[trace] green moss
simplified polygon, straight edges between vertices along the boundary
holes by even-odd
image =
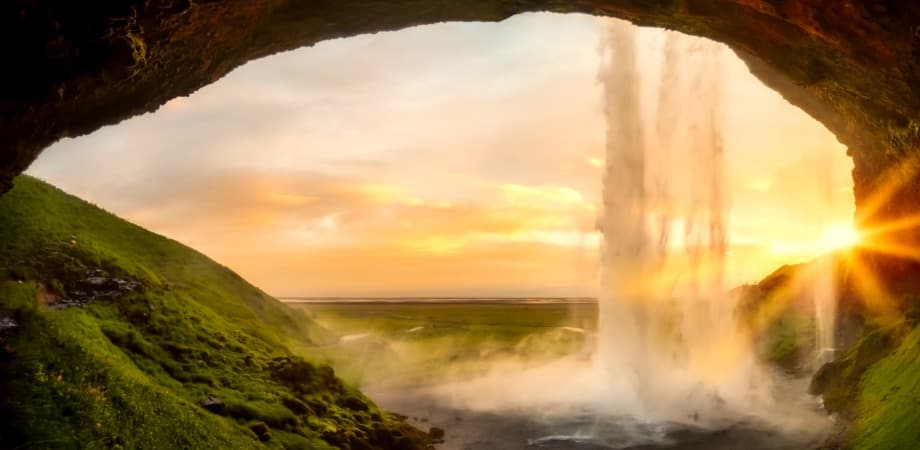
[[[797,369],[805,355],[813,353],[815,330],[814,321],[811,317],[793,309],[785,312],[763,332],[758,346],[759,356],[764,360],[777,365],[787,370],[793,370]]]
[[[812,381],[811,391],[822,395],[825,407],[829,411],[842,414],[849,417],[856,414],[854,401],[858,398],[860,390],[860,381],[867,370],[891,351],[892,337],[880,329],[870,329],[861,337],[850,351],[843,357],[822,367],[815,375]]]
[[[16,421],[22,434],[21,439],[33,444],[41,443],[59,448],[92,448],[118,446],[129,448],[179,448],[189,446],[205,446],[213,448],[244,448],[252,444],[232,423],[223,421],[201,410],[177,392],[159,384],[141,371],[115,346],[105,337],[94,318],[84,310],[74,308],[63,312],[33,311],[22,316],[20,334],[11,346],[15,357],[4,366],[6,384],[18,404]]]
[[[208,258],[180,244],[130,224],[35,179],[19,177],[12,191],[0,198],[0,314],[13,318],[19,326],[7,332],[0,350],[0,386],[5,394],[0,403],[0,447],[109,448],[250,448],[262,445],[275,448],[323,448],[322,439],[333,439],[340,449],[406,433],[402,422],[386,418],[371,403],[339,381],[329,367],[316,366],[291,354],[292,344],[304,353],[335,338],[300,312],[283,305]],[[113,295],[89,296],[91,276],[132,286]],[[36,299],[46,290],[79,304],[59,310],[41,305]],[[298,369],[281,378],[276,370],[280,361],[290,362]],[[221,408],[206,409],[199,404],[207,395],[220,399]],[[427,446],[421,432],[414,430],[412,449]],[[253,422],[269,429],[258,437],[251,429]],[[294,412],[288,406],[294,401],[310,407]],[[328,435],[329,426],[345,434]],[[363,406],[356,408],[355,395]]]
[[[136,75],[143,67],[147,65],[147,46],[141,34],[129,31],[124,36],[124,38],[130,49],[133,62],[132,66],[130,68],[132,72],[132,76]]]
[[[275,430],[272,430],[272,440],[282,448],[292,450],[334,450],[334,448],[324,441],[314,438],[307,438],[298,434]]]
[[[893,353],[874,364],[867,371],[860,381],[856,413],[857,417],[850,434],[850,442],[853,447],[859,449],[901,449],[916,448],[920,442],[920,415],[917,410],[920,406],[920,326],[904,339]]]

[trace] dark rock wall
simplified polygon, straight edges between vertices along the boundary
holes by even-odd
[[[577,12],[621,17],[642,25],[664,27],[704,36],[729,44],[747,61],[756,75],[824,124],[847,146],[855,162],[854,179],[858,207],[869,204],[885,173],[896,171],[904,181],[881,207],[866,209],[871,220],[908,214],[920,199],[920,186],[914,172],[904,167],[920,151],[920,2],[911,0],[467,0],[112,0],[81,2],[66,0],[10,0],[0,5],[0,48],[5,61],[0,78],[0,192],[8,189],[11,178],[25,169],[44,147],[63,137],[81,135],[137,114],[153,111],[173,97],[186,95],[217,79],[245,61],[331,38],[444,21],[473,20],[496,21],[524,11]]]

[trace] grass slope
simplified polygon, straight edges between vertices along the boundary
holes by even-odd
[[[335,338],[304,315],[281,304],[209,258],[174,241],[139,228],[40,181],[24,176],[17,178],[14,189],[0,198],[0,388],[5,393],[0,404],[0,447],[63,448],[337,448],[426,448],[426,436],[376,407],[359,392],[341,382],[329,367],[310,363],[288,349],[323,345]]]
[[[915,282],[901,282],[902,286],[892,286],[891,300],[905,312],[899,323],[883,323],[859,305],[870,303],[844,282],[838,281],[839,308],[846,308],[845,315],[856,316],[860,330],[849,349],[833,361],[819,368],[812,378],[811,391],[821,395],[826,409],[837,416],[845,426],[842,434],[831,439],[826,448],[879,449],[920,449],[920,329]],[[767,297],[784,307],[760,336],[760,357],[786,370],[801,369],[804,358],[814,358],[814,321],[803,312],[809,301],[800,290],[785,290],[798,271],[808,270],[807,264],[781,268],[756,285],[747,287],[744,294],[753,310]],[[838,274],[838,280],[848,279]],[[843,324],[838,323],[838,335]],[[839,322],[844,315],[838,315]]]
[[[855,422],[850,434],[850,442],[854,448],[865,449],[914,449],[920,447],[920,385],[920,327],[917,327],[903,340],[894,352],[870,367],[860,381]]]

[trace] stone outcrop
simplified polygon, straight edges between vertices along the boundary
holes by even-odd
[[[6,59],[0,79],[0,192],[8,188],[11,178],[25,169],[42,149],[60,138],[80,135],[140,113],[153,111],[172,98],[186,95],[215,80],[246,61],[327,39],[442,21],[499,20],[526,11],[577,12],[625,18],[641,25],[670,28],[723,41],[738,52],[762,80],[826,125],[847,146],[855,162],[854,179],[858,207],[868,203],[884,175],[894,171],[907,181],[873,215],[878,218],[902,215],[920,201],[920,189],[913,172],[902,167],[917,154],[920,131],[920,3],[911,0],[475,0],[460,2],[446,0],[340,1],[292,0],[137,0],[82,2],[63,0],[15,0],[0,5],[0,46]]]

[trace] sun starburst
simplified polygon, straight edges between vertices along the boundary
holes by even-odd
[[[861,233],[854,228],[851,224],[838,224],[827,228],[819,239],[819,244],[824,253],[843,249],[858,246],[862,239]]]

